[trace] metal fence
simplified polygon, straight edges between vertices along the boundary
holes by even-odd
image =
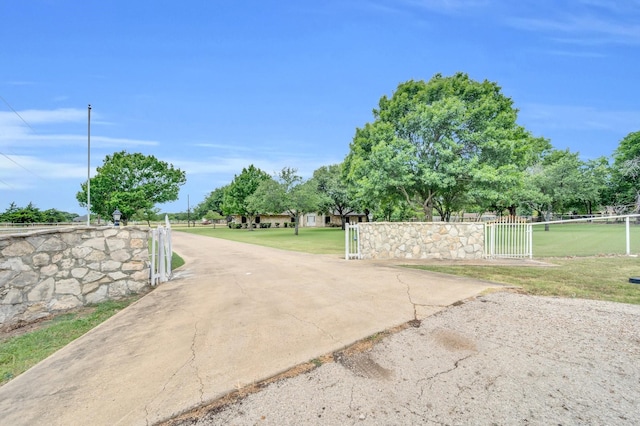
[[[356,259],[361,259],[360,247],[359,240],[360,237],[358,224],[353,224],[345,223],[345,260]]]
[[[154,286],[161,282],[166,282],[171,278],[172,272],[172,265],[171,267],[172,256],[171,225],[167,217],[165,220],[165,226],[159,226],[152,231],[151,264],[151,285]]]
[[[485,257],[490,258],[532,258],[533,254],[533,247],[532,228],[530,223],[527,223],[526,219],[509,217],[499,221],[485,223]]]

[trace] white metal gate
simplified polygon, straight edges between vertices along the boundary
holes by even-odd
[[[360,239],[358,223],[352,225],[347,222],[345,225],[345,260],[356,259],[361,259],[359,239]]]
[[[167,216],[165,216],[165,226],[158,226],[157,229],[152,230],[151,266],[151,285],[154,286],[161,282],[166,282],[171,278],[172,272],[171,260],[172,259],[171,227]]]
[[[488,223],[485,224],[485,257],[490,258],[532,258],[533,249],[532,245],[533,241],[532,229],[532,225],[524,220],[509,218],[508,220]]]

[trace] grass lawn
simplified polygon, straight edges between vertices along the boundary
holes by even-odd
[[[442,266],[432,265],[410,266],[421,269],[475,278],[522,287],[528,294],[548,296],[572,297],[636,304],[640,304],[640,285],[628,283],[629,278],[640,276],[640,259],[632,257],[624,257],[589,257],[557,258],[541,259],[558,266],[550,267],[475,266]]]
[[[36,330],[30,332],[0,340],[0,385],[17,376],[56,351],[82,335],[126,307],[139,298],[139,295],[118,301],[109,301],[90,307],[81,309],[76,312],[63,314],[38,324]]]
[[[551,224],[549,231],[544,231],[544,225],[533,225],[533,251],[534,257],[574,256],[591,256],[607,254],[626,254],[625,224],[588,223],[570,223],[568,224]],[[631,253],[640,253],[640,226],[632,224],[630,228]]]
[[[248,230],[244,229],[230,229],[225,226],[217,226],[214,230],[213,226],[201,226],[197,227],[174,227],[173,230],[178,231],[242,242],[286,250],[318,254],[344,254],[344,232],[339,228],[299,228],[299,235],[295,237],[293,228],[273,228]]]

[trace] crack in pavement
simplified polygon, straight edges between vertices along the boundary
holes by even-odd
[[[313,322],[302,319],[291,313],[287,312],[285,314],[290,316],[301,322],[309,324],[313,326],[323,333],[325,335],[329,337],[335,342],[339,343],[339,341],[331,334],[325,330],[323,329]]]
[[[423,378],[417,381],[416,383],[425,382],[431,381],[431,380],[436,378],[442,375],[447,374],[457,369],[458,368],[460,363],[474,356],[475,354],[476,353],[472,353],[468,355],[455,361],[453,367],[447,370],[441,371],[431,376]]]
[[[190,348],[191,356],[183,364],[179,366],[165,382],[162,387],[162,389],[155,394],[144,407],[146,424],[149,425],[149,405],[160,395],[165,392],[167,387],[179,373],[183,369],[188,366],[194,370],[199,383],[200,402],[204,403],[204,385],[198,369],[194,362],[196,357],[195,346],[198,331],[197,327],[198,323],[197,320],[194,324],[194,331]]]
[[[411,291],[410,285],[404,281],[400,278],[401,274],[399,272],[396,276],[397,281],[402,284],[406,286],[406,291],[409,302],[413,308],[413,317],[414,317],[412,321],[416,322],[421,321],[418,319],[417,308],[418,306],[423,307],[435,307],[446,308],[448,305],[427,304],[423,304],[417,303],[412,300]],[[419,322],[418,324],[417,326],[419,326]]]
[[[203,403],[204,401],[204,384],[197,365],[195,362],[196,356],[195,345],[198,332],[198,321],[194,325],[194,332],[190,349],[191,349],[192,356],[190,362],[192,367],[195,371],[196,376],[198,380],[199,384],[200,402]]]
[[[411,295],[410,285],[407,283],[403,282],[401,278],[400,277],[401,274],[397,274],[396,277],[398,281],[406,286],[406,291],[408,298],[409,302],[413,307],[414,321],[418,321],[417,314],[417,304],[413,302]]]

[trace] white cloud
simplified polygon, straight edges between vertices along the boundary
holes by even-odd
[[[16,112],[0,111],[0,148],[8,147],[14,149],[29,147],[50,147],[52,142],[55,142],[57,147],[64,145],[87,144],[87,134],[52,133],[40,130],[39,125],[53,125],[74,123],[85,124],[88,119],[87,110],[66,108],[52,110],[25,110]],[[117,138],[92,134],[91,139],[92,144],[108,146],[149,146],[158,145],[157,141],[144,140],[127,138]]]
[[[0,158],[0,178],[4,180],[27,179],[31,180],[64,179],[69,179],[86,178],[87,171],[86,164],[65,162],[46,159],[25,155],[2,155]]]
[[[640,17],[640,3],[636,2],[632,4],[628,3],[623,7],[617,4],[621,2],[603,2],[599,0],[584,0],[576,4],[566,4],[561,7],[540,10],[538,17],[514,17],[506,20],[507,25],[520,29],[528,31],[545,33],[550,39],[564,43],[590,45],[619,44],[635,45],[640,43],[640,25],[638,21]]]
[[[393,0],[389,1],[379,0],[369,1],[369,6],[373,8],[386,13],[393,12],[404,12],[408,8],[414,8],[423,9],[438,13],[449,14],[467,13],[473,10],[487,6],[491,4],[488,0]]]

